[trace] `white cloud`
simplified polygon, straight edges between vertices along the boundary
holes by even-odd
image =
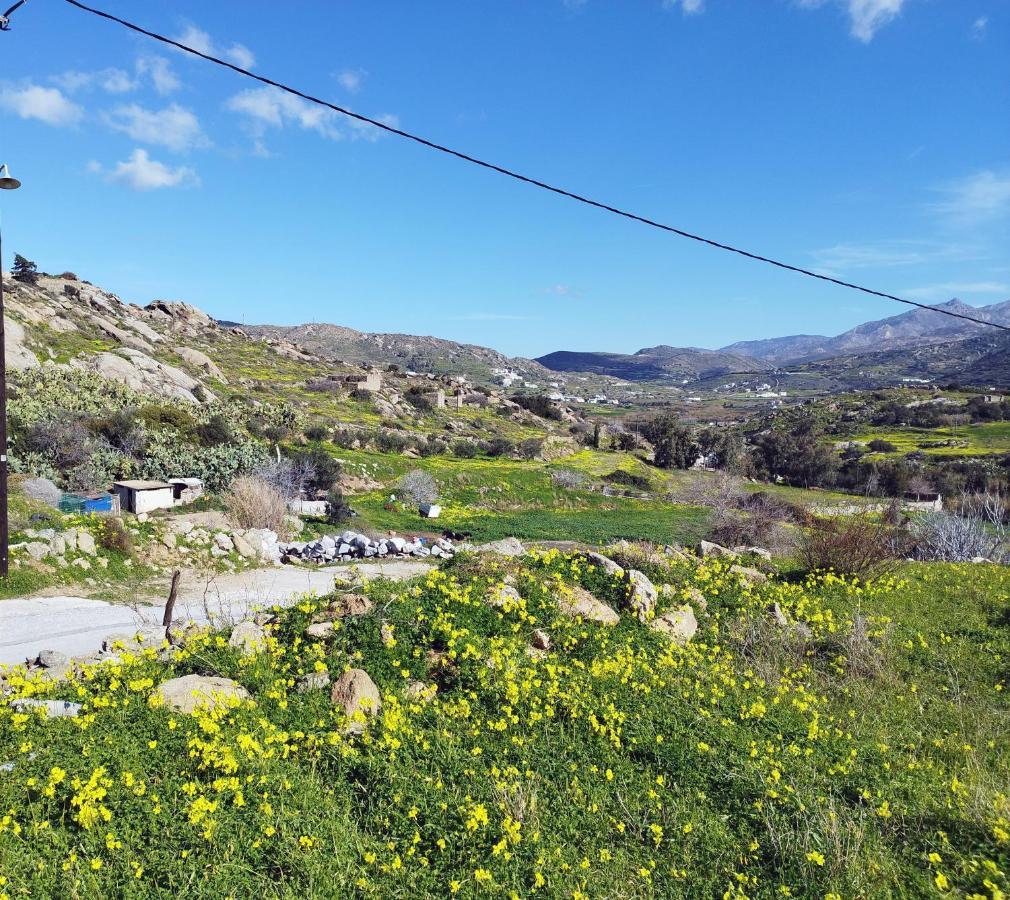
[[[851,23],[851,33],[858,39],[866,43],[872,40],[877,30],[890,22],[900,14],[904,0],[849,0],[848,6]]]
[[[573,290],[570,285],[562,284],[556,284],[545,289],[545,293],[551,294],[555,296],[564,297],[573,295]]]
[[[377,140],[382,136],[382,130],[371,124],[348,117],[344,117],[330,109],[313,104],[273,87],[249,89],[233,96],[225,103],[228,109],[246,116],[254,137],[259,139],[267,128],[282,128],[288,125],[294,125],[302,129],[316,132],[329,139],[340,140],[347,137],[372,141]],[[395,127],[398,123],[397,117],[390,114],[385,114],[374,118],[382,123]],[[257,152],[261,153],[266,149],[258,141]],[[339,125],[346,126],[343,131]]]
[[[10,85],[0,86],[0,107],[9,110],[23,119],[34,119],[56,126],[64,126],[76,124],[83,117],[83,109],[65,97],[59,89],[43,87],[29,83],[18,87]]]
[[[988,17],[984,16],[976,18],[972,25],[971,32],[972,37],[979,40],[985,37],[988,26]]]
[[[135,90],[138,85],[128,72],[113,66],[105,69],[91,72],[75,71],[66,71],[49,79],[69,93],[91,88],[96,86],[109,93],[125,93]]]
[[[179,167],[173,168],[150,158],[145,150],[139,148],[134,150],[128,160],[119,162],[107,177],[110,182],[122,184],[136,191],[146,191],[165,188],[198,186],[199,180],[194,170],[188,167]],[[99,165],[92,163],[88,168],[93,172],[103,171]]]
[[[364,78],[366,74],[363,70],[357,69],[345,69],[337,74],[336,78],[339,84],[346,90],[351,93],[356,93],[360,90]]]
[[[240,67],[250,69],[255,63],[255,56],[248,48],[241,44],[235,43],[228,47],[220,47],[215,44],[208,33],[190,23],[177,39],[181,43],[204,54],[222,58]]]
[[[832,271],[908,265],[926,262],[929,256],[928,249],[914,242],[904,242],[898,241],[864,245],[843,243],[814,251],[813,255],[818,265]]]
[[[1010,172],[1000,173],[989,170],[984,170],[967,177],[953,181],[936,189],[945,199],[932,205],[933,209],[946,218],[949,224],[957,226],[973,226],[997,220],[1010,213]]]
[[[332,139],[339,139],[343,137],[335,124],[337,114],[331,110],[313,104],[273,87],[247,89],[227,100],[227,109],[248,116],[257,134],[267,127],[280,128],[287,124],[295,124],[306,130],[312,130]]]
[[[870,42],[879,29],[892,21],[901,13],[905,0],[835,0],[844,6],[849,17],[851,34],[864,43]],[[796,0],[800,6],[806,8],[819,8],[831,0]]]
[[[704,0],[663,0],[662,6],[667,9],[673,9],[680,8],[685,15],[691,15],[700,13],[704,11]]]
[[[158,94],[165,95],[172,93],[181,86],[181,82],[173,70],[168,60],[159,56],[147,56],[138,59],[136,65],[137,73],[148,76]]]
[[[911,298],[926,301],[946,300],[955,297],[961,297],[973,295],[981,295],[1004,296],[1010,298],[1010,284],[992,281],[982,281],[980,282],[946,282],[905,289],[901,293]]]
[[[166,147],[177,152],[184,152],[194,147],[207,145],[207,141],[201,130],[198,119],[191,111],[174,103],[161,110],[149,110],[137,104],[121,105],[105,115],[105,119],[109,126],[128,135],[136,141]]]

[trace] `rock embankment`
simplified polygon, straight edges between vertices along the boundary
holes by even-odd
[[[455,555],[456,549],[450,540],[438,539],[428,543],[419,538],[409,539],[398,536],[371,538],[366,535],[349,530],[339,534],[329,535],[307,542],[298,541],[278,544],[282,561],[291,563],[306,562],[321,564],[352,561],[356,559],[399,557],[450,559]]]

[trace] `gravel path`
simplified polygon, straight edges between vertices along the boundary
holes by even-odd
[[[71,596],[47,596],[0,600],[0,665],[19,663],[35,657],[41,649],[55,649],[71,657],[99,651],[104,639],[115,634],[127,634],[146,627],[160,626],[164,612],[164,601],[151,604],[114,603]],[[324,594],[332,590],[336,581],[346,582],[353,577],[349,565],[314,568],[281,567],[258,569],[212,577],[196,572],[184,572],[174,614],[175,621],[191,620],[202,623],[238,621],[247,617],[257,607],[291,603],[306,593]],[[407,580],[428,571],[430,564],[416,560],[395,560],[386,562],[359,563],[354,568],[362,577]]]

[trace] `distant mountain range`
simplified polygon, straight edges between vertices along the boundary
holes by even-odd
[[[892,366],[898,365],[902,353],[939,345],[948,346],[981,337],[981,347],[989,347],[1000,333],[983,325],[924,309],[917,308],[898,315],[862,324],[834,337],[821,335],[795,335],[769,339],[738,342],[714,351],[695,348],[677,348],[663,345],[644,349],[632,354],[556,351],[535,360],[549,369],[566,372],[581,371],[639,381],[654,381],[689,377],[706,378],[723,374],[759,373],[771,369],[836,359],[848,369],[856,358],[866,354],[890,360]],[[933,307],[1010,327],[1010,301],[975,308],[956,298]],[[1010,379],[1010,359],[1001,365],[987,365],[987,372],[1004,372],[1003,379]],[[975,355],[969,351],[964,359]]]

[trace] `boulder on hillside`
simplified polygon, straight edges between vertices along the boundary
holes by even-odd
[[[206,706],[212,708],[221,705],[234,705],[250,696],[247,690],[231,679],[191,674],[162,682],[151,695],[153,699],[184,713],[194,713],[199,707]]]
[[[4,344],[7,368],[16,371],[21,371],[41,366],[35,354],[27,347],[27,336],[23,325],[12,318],[6,318],[4,330]]]
[[[734,565],[730,567],[730,572],[737,575],[747,582],[757,585],[763,584],[769,581],[768,576],[756,569],[739,565]]]
[[[650,622],[649,627],[667,637],[677,644],[684,645],[692,639],[698,630],[698,624],[693,609],[686,604],[677,609],[669,611]]]
[[[80,369],[95,371],[101,376],[124,384],[136,391],[196,404],[200,402],[195,393],[199,388],[205,398],[213,396],[196,380],[178,368],[159,362],[141,351],[126,346],[115,353],[106,351],[87,357],[78,358],[71,361],[70,365]]]
[[[377,714],[381,708],[381,698],[378,688],[367,672],[361,669],[352,668],[342,674],[333,684],[331,692],[331,702],[335,705],[340,706],[350,721],[348,732],[359,733],[364,729],[364,722],[367,717]]]
[[[252,621],[244,621],[234,627],[229,639],[229,646],[241,650],[244,655],[253,654],[266,643],[266,632],[263,627]]]
[[[699,542],[697,549],[698,555],[703,558],[718,558],[734,560],[738,558],[738,554],[731,550],[723,546],[713,542],[703,540]]]
[[[227,380],[222,371],[212,359],[201,351],[187,347],[180,347],[176,349],[177,354],[188,364],[200,370],[205,374],[223,383],[227,384]]]
[[[618,563],[606,556],[597,552],[591,551],[587,551],[581,555],[588,563],[602,569],[609,575],[620,578],[624,576],[624,570]]]
[[[573,618],[580,617],[589,621],[593,621],[606,626],[616,626],[620,621],[620,615],[611,607],[580,586],[574,586],[558,597],[558,605],[561,612]]]
[[[658,591],[647,576],[643,573],[634,569],[625,570],[624,577],[627,587],[625,602],[630,611],[634,613],[639,620],[644,623],[649,621],[654,613],[658,596]]]
[[[474,551],[481,553],[492,553],[507,557],[513,557],[522,555],[526,552],[523,545],[515,536],[475,546]]]

